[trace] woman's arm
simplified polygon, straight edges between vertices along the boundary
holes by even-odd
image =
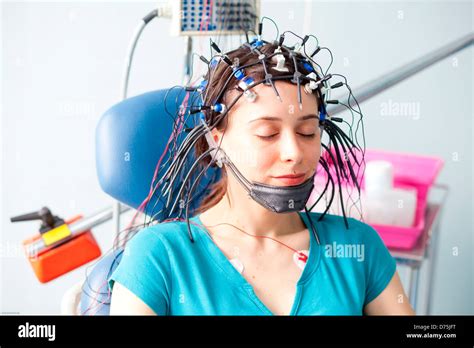
[[[132,292],[117,282],[115,282],[113,287],[110,310],[110,315],[157,315],[154,311]]]
[[[416,314],[411,306],[402,286],[399,276],[397,271],[396,271],[390,282],[384,290],[373,300],[364,307],[364,311],[366,315],[414,315]]]

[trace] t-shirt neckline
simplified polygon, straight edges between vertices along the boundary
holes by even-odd
[[[201,213],[189,219],[200,225],[196,238],[201,244],[211,258],[215,260],[220,269],[229,280],[233,284],[253,294],[254,294],[252,285],[239,273],[221,250],[212,239],[208,231],[203,224],[200,218]],[[291,312],[296,311],[301,295],[301,288],[312,276],[319,265],[321,256],[322,247],[318,243],[313,233],[311,224],[307,219],[306,212],[297,212],[304,223],[310,235],[310,247],[307,262],[296,284],[296,290],[294,302]],[[271,314],[270,310],[261,302],[261,307]],[[316,232],[320,238],[319,229]],[[316,225],[315,220],[312,225]]]

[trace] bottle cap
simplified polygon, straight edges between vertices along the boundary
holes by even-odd
[[[372,161],[367,161],[366,165],[364,177],[365,189],[366,191],[383,190],[389,190],[393,188],[393,166],[390,162],[382,160],[376,160]]]

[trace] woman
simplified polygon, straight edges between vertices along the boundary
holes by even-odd
[[[301,210],[305,207],[319,164],[328,164],[321,157],[321,133],[324,108],[320,82],[314,84],[274,78],[294,74],[301,62],[296,63],[291,54],[287,55],[283,66],[275,59],[265,59],[265,64],[248,64],[282,49],[281,41],[257,46],[244,45],[228,54],[206,76],[207,85],[203,97],[204,105],[219,105],[223,108],[202,108],[207,126],[211,125],[212,140],[201,137],[194,148],[198,157],[218,143],[219,151],[202,159],[202,164],[222,164],[222,176],[190,220],[191,242],[186,233],[189,226],[184,220],[162,223],[143,229],[129,241],[120,264],[108,281],[113,290],[110,314],[204,315],[350,315],[414,314],[402,287],[394,261],[375,230],[355,219]],[[234,74],[237,66],[249,66],[241,72],[255,81],[267,81],[247,89]],[[310,69],[303,74],[309,76]],[[250,188],[245,183],[253,183]]]

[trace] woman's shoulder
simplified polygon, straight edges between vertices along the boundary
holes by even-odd
[[[180,246],[182,247],[188,243],[183,243],[185,239],[190,240],[186,221],[174,220],[176,221],[169,221],[156,223],[145,227],[141,229],[128,241],[127,245],[131,245],[132,247],[145,248],[155,247],[159,245],[163,247]],[[193,223],[190,222],[191,229],[194,231]]]
[[[390,252],[376,230],[368,224],[353,218],[347,218],[348,228],[346,228],[344,217],[336,215],[325,215],[318,225],[325,254],[331,256],[325,260],[335,260],[339,261],[350,260],[353,266],[358,269],[363,268],[365,273],[366,281],[370,288],[375,287],[378,289],[383,288],[391,278],[396,269],[396,260],[391,256]],[[316,213],[313,217],[317,220],[321,214]],[[378,293],[377,291],[368,289],[371,292]]]

